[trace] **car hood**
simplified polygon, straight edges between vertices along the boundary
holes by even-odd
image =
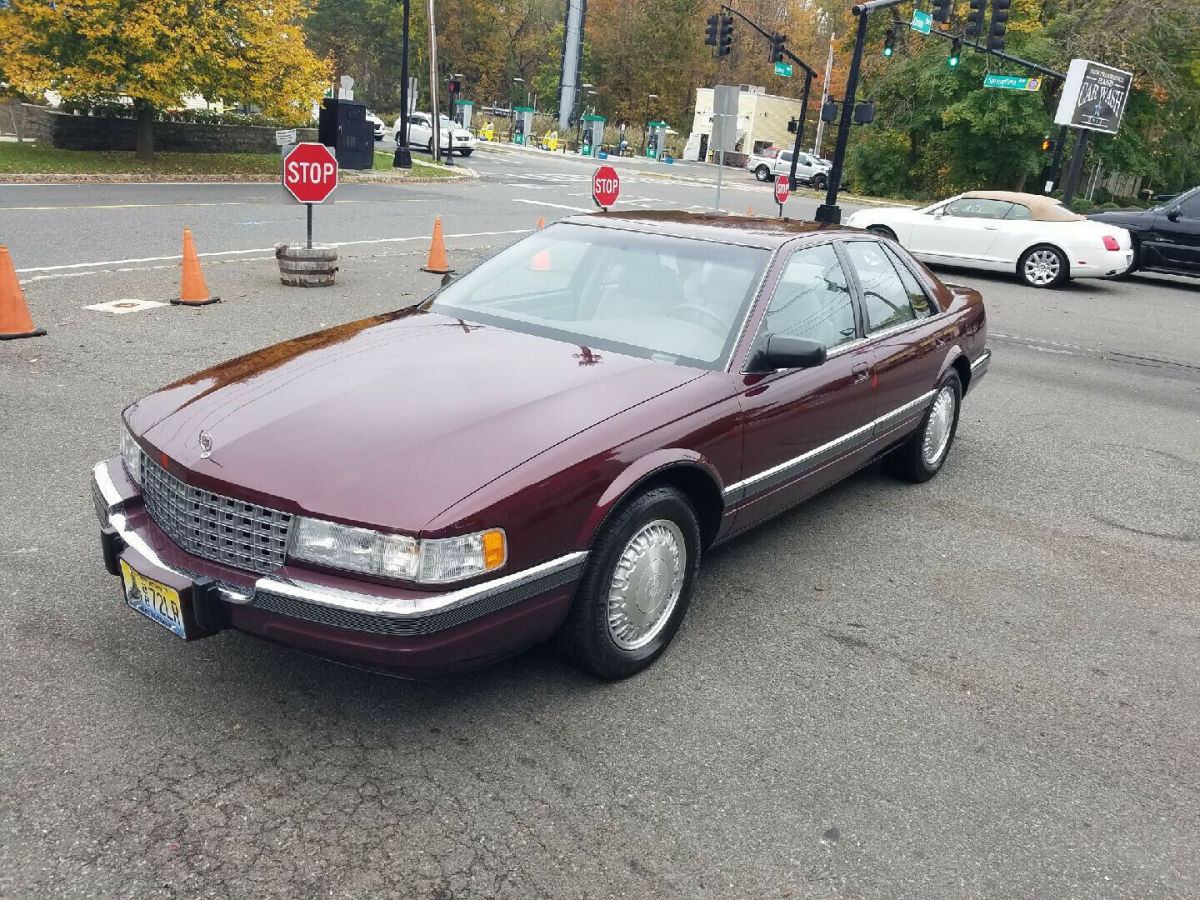
[[[156,457],[166,455],[168,468],[198,486],[285,510],[415,533],[442,511],[522,463],[594,425],[702,375],[703,371],[609,352],[594,354],[579,346],[410,309],[341,326],[261,350],[189,377],[139,401],[125,412],[130,428]],[[201,431],[212,452],[205,456]]]

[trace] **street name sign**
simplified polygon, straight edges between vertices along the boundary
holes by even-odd
[[[1132,73],[1088,60],[1072,59],[1054,119],[1056,124],[1097,131],[1116,135],[1131,88]]]
[[[1040,91],[1041,79],[1034,77],[1026,77],[991,74],[987,74],[984,80],[984,87],[1033,92]]]
[[[793,73],[793,68],[792,63],[788,62],[778,61],[774,63],[774,71],[776,75],[786,77],[791,77]]]
[[[283,185],[299,202],[308,204],[323,203],[338,185],[338,167],[336,159],[328,147],[319,143],[301,143],[289,152],[283,161]]]
[[[920,10],[914,10],[910,27],[913,30],[926,35],[930,34],[932,26],[933,18],[931,14]]]
[[[606,165],[597,168],[594,174],[592,182],[592,195],[596,204],[603,209],[611,207],[616,201],[619,195],[620,183],[618,174],[612,166]]]

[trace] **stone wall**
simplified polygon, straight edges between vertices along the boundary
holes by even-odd
[[[25,138],[64,149],[100,151],[115,150],[132,151],[136,149],[136,121],[132,119],[91,117],[64,113],[44,107],[23,104]],[[277,150],[274,128],[242,125],[222,125],[164,122],[158,121],[154,127],[155,151],[216,153],[227,152],[271,152]],[[299,129],[298,140],[303,141],[317,141],[316,129]]]

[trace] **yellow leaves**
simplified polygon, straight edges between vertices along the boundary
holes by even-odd
[[[319,98],[330,70],[327,62],[317,58],[305,45],[300,24],[309,11],[301,0],[273,0],[268,7],[255,0],[96,0],[52,6],[42,0],[14,0],[0,11],[0,67],[6,80],[23,93],[36,94],[51,88],[65,96],[125,94],[161,106],[177,104],[183,94],[199,93],[212,97],[220,96],[292,114]]]

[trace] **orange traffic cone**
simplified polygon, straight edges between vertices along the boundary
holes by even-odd
[[[445,275],[454,271],[449,266],[444,244],[441,217],[437,217],[434,224],[433,235],[427,263],[421,270],[431,273]]]
[[[0,245],[0,340],[5,340],[46,335],[46,331],[35,327],[25,302],[14,267],[6,247]]]
[[[200,265],[192,235],[189,229],[185,228],[183,234],[183,254],[181,288],[179,298],[170,300],[171,304],[190,306],[204,305],[219,302],[220,297],[210,296]]]
[[[537,225],[537,229],[542,229],[545,225],[545,221],[544,217],[539,217]]]
[[[753,216],[754,214],[753,208],[751,204],[747,210],[747,216]]]

